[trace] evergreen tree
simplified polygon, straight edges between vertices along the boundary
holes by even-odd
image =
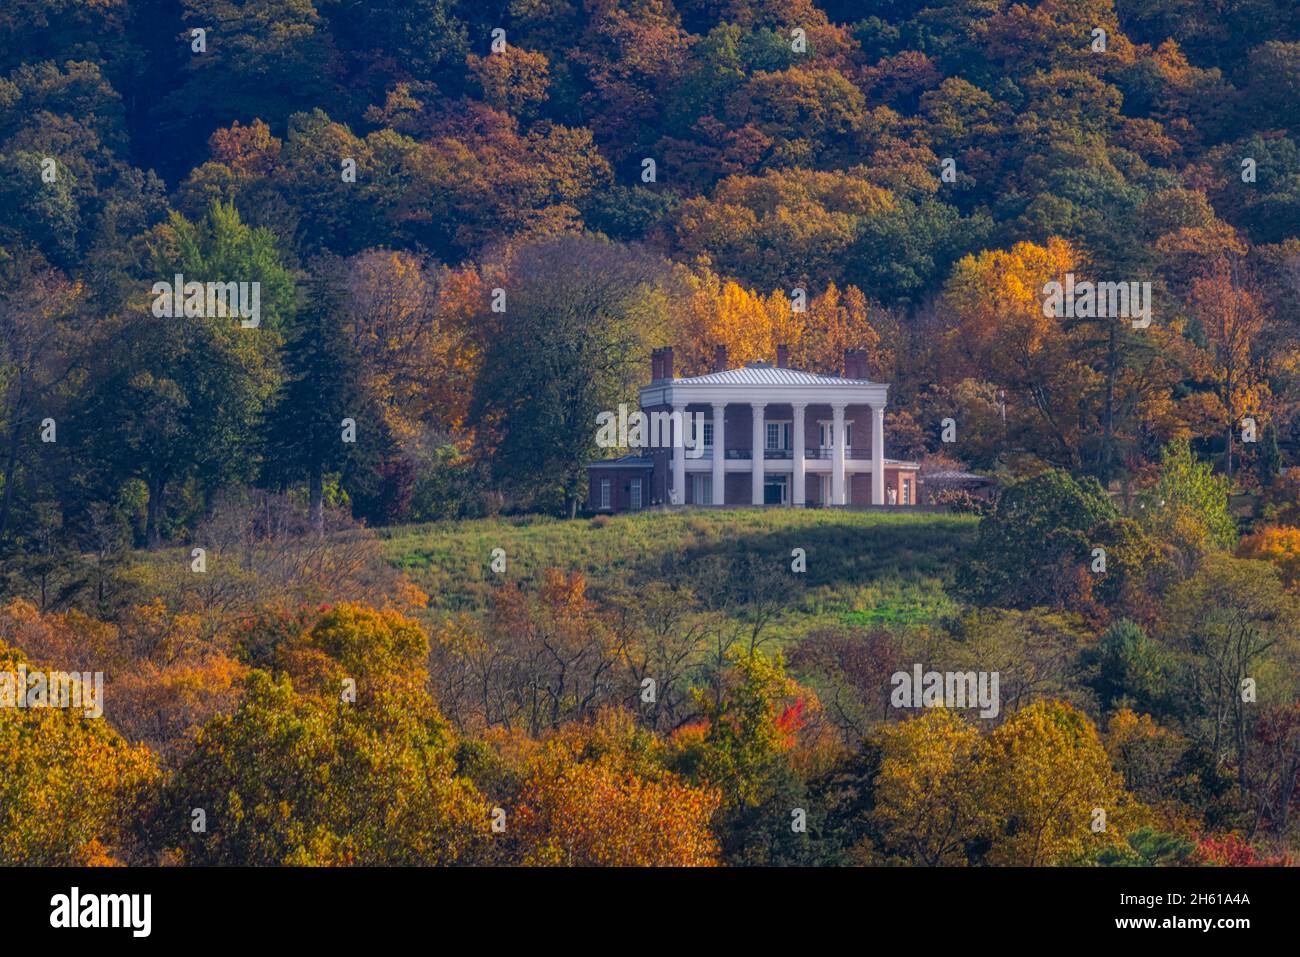
[[[361,435],[365,429],[360,412],[364,393],[360,381],[358,358],[341,325],[341,293],[327,278],[316,276],[309,284],[296,328],[285,357],[286,381],[264,426],[265,461],[263,479],[282,488],[296,481],[307,481],[311,522],[322,531],[325,473],[343,469],[358,446],[344,439]],[[345,429],[347,419],[352,419],[351,436]]]

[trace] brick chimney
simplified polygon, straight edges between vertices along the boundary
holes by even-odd
[[[868,357],[865,350],[851,349],[846,349],[844,361],[844,377],[854,379],[868,379],[867,369]]]
[[[776,355],[776,364],[778,368],[789,368],[789,349],[787,345],[778,345]]]
[[[661,363],[660,358],[661,354],[661,350],[657,349],[653,349],[651,353],[651,364],[652,368],[651,377],[651,382],[658,382],[660,379]]]
[[[715,349],[714,365],[713,372],[722,372],[726,370],[728,358],[727,348],[725,344],[716,344]]]
[[[673,346],[666,346],[661,349],[661,368],[662,378],[666,380],[672,380],[674,372],[673,367],[674,363]]]

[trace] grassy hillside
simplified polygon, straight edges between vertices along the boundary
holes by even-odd
[[[945,591],[960,557],[974,537],[975,518],[937,513],[892,513],[738,509],[677,512],[655,512],[569,521],[535,517],[494,519],[382,529],[387,557],[430,594],[433,614],[482,609],[498,577],[490,568],[492,549],[503,548],[507,557],[506,576],[529,584],[547,567],[583,572],[595,597],[608,588],[664,578],[690,583],[690,570],[701,558],[754,556],[789,568],[793,548],[803,548],[807,556],[806,588],[782,618],[787,630],[801,632],[822,623],[922,622],[946,613],[954,605]]]

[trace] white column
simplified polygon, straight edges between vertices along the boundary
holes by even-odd
[[[713,449],[712,472],[712,505],[725,505],[725,403],[714,403],[712,407],[713,413]]]
[[[845,501],[845,404],[837,404],[832,406],[833,418],[833,456],[832,479],[832,505],[843,506]]]
[[[686,505],[685,482],[685,449],[684,445],[686,417],[685,410],[685,404],[675,402],[672,407],[676,424],[675,440],[673,446],[673,492],[671,501],[675,505]]]
[[[792,438],[793,446],[793,494],[791,503],[793,507],[804,507],[806,500],[805,451],[805,414],[806,406],[801,404],[793,404]]]
[[[885,498],[885,461],[883,432],[884,428],[884,405],[872,406],[872,505],[879,505],[884,504]]]
[[[753,425],[752,432],[752,449],[751,453],[752,471],[752,505],[763,505],[764,481],[764,464],[765,430],[764,425],[765,405],[761,403],[751,403]]]

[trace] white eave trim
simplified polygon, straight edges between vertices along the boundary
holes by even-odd
[[[676,402],[687,404],[708,404],[721,403],[744,404],[762,403],[768,405],[791,404],[837,404],[883,406],[887,405],[888,384],[864,382],[860,385],[784,384],[780,385],[691,384],[673,381],[653,384],[639,389],[640,407],[671,406]]]

